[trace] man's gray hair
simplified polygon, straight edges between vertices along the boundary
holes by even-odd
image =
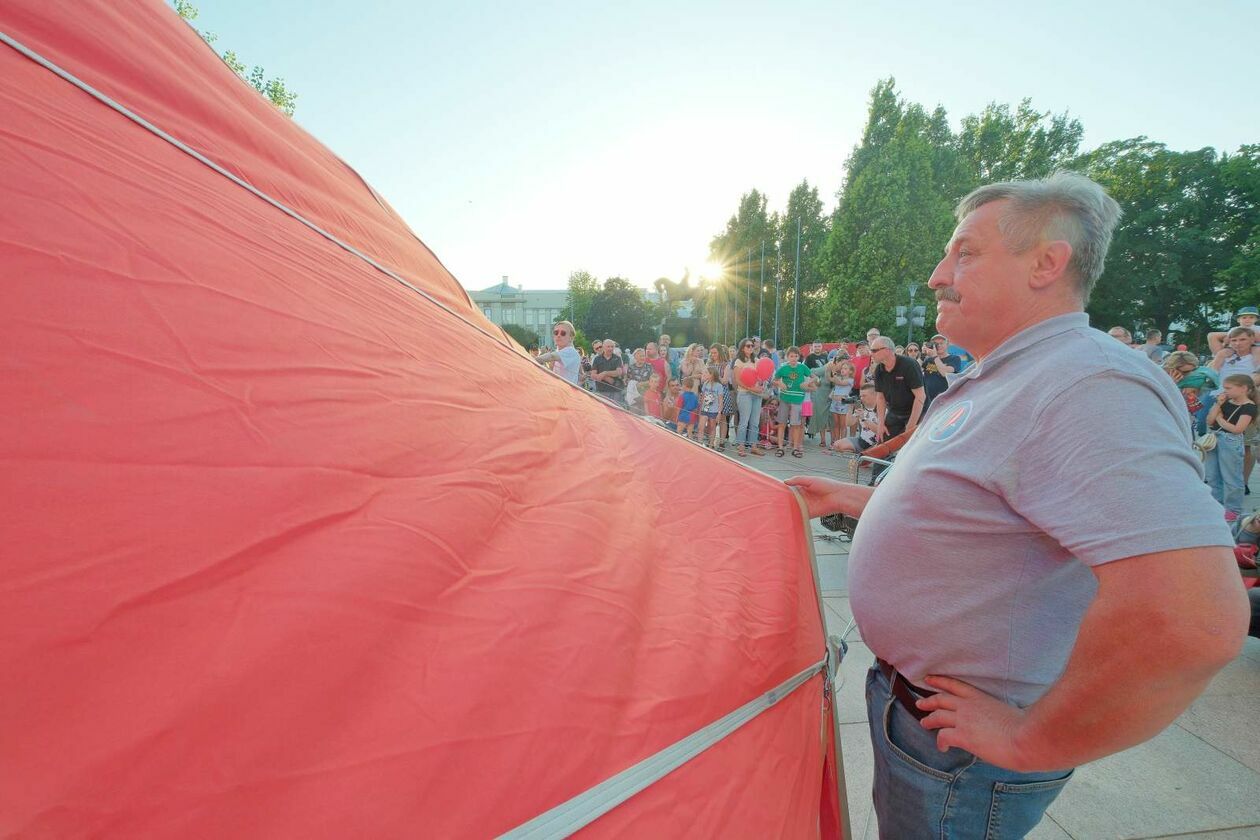
[[[1082,301],[1087,303],[1096,282],[1103,272],[1105,259],[1114,230],[1122,214],[1120,206],[1096,182],[1081,174],[1070,172],[1058,172],[1045,179],[1003,182],[979,187],[961,200],[954,211],[959,222],[983,205],[997,200],[1008,200],[1010,205],[997,224],[1009,249],[1018,254],[1045,240],[1065,240],[1071,245],[1072,253],[1068,268],[1075,276]]]
[[[892,338],[885,336],[877,336],[870,341],[869,346],[872,349],[886,349],[895,350],[895,343]]]

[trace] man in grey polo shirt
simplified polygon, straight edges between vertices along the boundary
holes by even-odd
[[[964,198],[957,210],[959,224],[929,282],[938,299],[938,329],[970,350],[977,361],[950,383],[877,490],[818,478],[792,478],[814,516],[837,512],[860,517],[848,564],[853,615],[877,660],[866,681],[875,762],[875,804],[882,837],[1022,837],[1037,824],[1076,766],[1143,742],[1167,726],[1239,651],[1249,616],[1221,510],[1204,487],[1183,402],[1169,378],[1147,360],[1089,326],[1083,308],[1100,273],[1120,207],[1083,175],[1059,174],[1046,180],[987,185]]]

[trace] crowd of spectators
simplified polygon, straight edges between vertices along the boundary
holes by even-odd
[[[1227,331],[1209,333],[1208,338],[1209,355],[1201,358],[1182,345],[1172,348],[1162,344],[1159,331],[1148,332],[1139,345],[1124,327],[1112,327],[1109,334],[1162,366],[1180,389],[1197,436],[1196,445],[1204,459],[1206,479],[1214,496],[1225,507],[1225,519],[1237,524],[1243,512],[1243,497],[1250,494],[1248,483],[1255,463],[1256,445],[1260,438],[1260,426],[1257,422],[1257,387],[1260,383],[1260,348],[1257,344],[1260,314],[1256,307],[1245,307],[1237,312],[1237,326]]]
[[[593,341],[589,354],[573,344],[574,325],[562,320],[553,329],[556,350],[538,355],[537,360],[571,382],[708,447],[740,456],[790,453],[800,458],[807,436],[828,452],[856,454],[914,431],[934,401],[974,360],[940,333],[923,342],[898,345],[872,328],[863,339],[786,347],[781,353],[773,342],[753,335],[734,345],[694,343],[675,348],[669,335],[627,352],[612,338]],[[1184,401],[1209,487],[1236,533],[1240,565],[1254,569],[1260,536],[1260,515],[1244,516],[1244,503],[1260,437],[1257,402],[1260,385],[1260,309],[1247,306],[1238,311],[1236,327],[1207,335],[1208,354],[1200,356],[1181,345],[1166,345],[1159,330],[1147,330],[1139,341],[1123,326],[1112,327],[1107,334],[1161,367],[1178,387]]]
[[[573,324],[561,320],[553,329],[556,349],[536,358],[561,376],[639,414],[656,419],[678,433],[721,452],[730,449],[736,456],[802,454],[807,436],[827,451],[859,453],[883,441],[915,430],[937,396],[947,390],[950,380],[973,363],[965,350],[952,346],[944,334],[902,346],[873,328],[860,340],[786,347],[781,353],[773,342],[753,335],[733,345],[695,343],[675,348],[668,334],[627,352],[612,337],[594,341],[588,354],[573,344]],[[1110,328],[1109,335],[1162,366],[1181,391],[1196,434],[1209,485],[1232,523],[1240,517],[1260,435],[1256,404],[1260,373],[1260,310],[1244,306],[1233,329],[1207,335],[1208,355],[1201,358],[1183,345],[1164,345],[1159,330],[1146,331],[1140,343],[1123,325]]]
[[[941,335],[902,347],[872,328],[862,340],[792,346],[780,351],[772,340],[752,335],[735,345],[693,343],[675,348],[669,335],[628,351],[610,337],[593,341],[589,353],[573,344],[574,328],[563,320],[553,327],[556,350],[538,355],[537,360],[570,381],[711,448],[742,456],[767,454],[803,456],[806,437],[828,451],[859,452],[887,438],[913,430],[935,396],[947,389],[949,378],[964,369],[970,360]]]

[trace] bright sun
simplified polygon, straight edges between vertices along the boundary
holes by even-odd
[[[718,280],[724,276],[725,269],[721,264],[707,260],[700,263],[697,272],[698,276],[702,278],[707,278],[711,280]]]

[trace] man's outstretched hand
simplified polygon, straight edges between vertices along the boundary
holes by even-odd
[[[816,518],[835,513],[841,513],[855,517],[860,516],[872,492],[872,488],[850,484],[830,479],[814,476],[797,476],[786,480],[786,484],[796,489],[805,501],[810,518]]]

